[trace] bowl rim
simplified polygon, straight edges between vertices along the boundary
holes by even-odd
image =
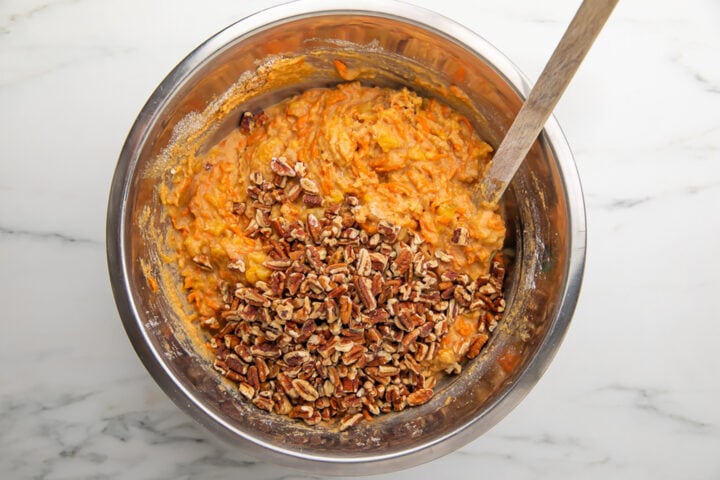
[[[267,8],[235,22],[209,38],[183,59],[162,81],[142,108],[129,133],[119,156],[110,189],[106,222],[107,262],[114,298],[128,337],[141,360],[158,385],[180,408],[205,427],[226,440],[241,438],[246,441],[245,451],[291,467],[326,473],[374,473],[389,472],[435,459],[459,448],[491,428],[520,403],[548,368],[564,337],[577,304],[584,271],[586,251],[586,215],[581,184],[571,150],[555,116],[550,117],[542,133],[546,146],[552,150],[564,191],[567,208],[568,252],[567,280],[560,298],[558,313],[551,324],[543,342],[518,375],[518,381],[514,382],[489,403],[485,413],[447,434],[411,448],[379,455],[344,458],[312,454],[271,444],[233,427],[206,408],[173,374],[166,359],[155,350],[133,298],[127,260],[127,208],[130,185],[135,173],[139,156],[154,121],[178,87],[210,57],[230,43],[276,25],[311,16],[353,14],[388,18],[422,28],[456,43],[487,63],[524,99],[530,90],[530,82],[508,58],[478,34],[455,21],[433,11],[404,2],[384,0],[299,0]]]

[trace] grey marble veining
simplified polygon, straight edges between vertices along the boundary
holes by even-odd
[[[458,451],[437,461],[379,479],[477,478],[720,479],[720,381],[718,276],[720,259],[716,253],[720,240],[720,85],[720,5],[716,0],[656,1],[621,2],[555,112],[575,154],[585,191],[588,214],[588,259],[582,295],[570,331],[550,369],[524,402],[492,431]],[[109,184],[118,154],[134,118],[156,85],[189,50],[229,23],[275,2],[217,1],[201,5],[193,1],[7,0],[0,3],[0,299],[4,306],[0,330],[0,479],[320,479],[260,462],[219,443],[171,403],[146,373],[125,335],[114,306],[105,264],[105,213]],[[533,79],[539,73],[579,2],[486,1],[471,5],[460,1],[416,0],[417,4],[433,9],[479,32],[503,51]]]

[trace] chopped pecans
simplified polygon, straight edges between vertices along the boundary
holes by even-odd
[[[247,234],[267,246],[267,258],[262,265],[270,272],[269,279],[252,284],[221,285],[225,305],[218,314],[202,323],[215,333],[209,344],[216,354],[214,366],[219,373],[237,383],[240,395],[262,410],[299,419],[310,425],[337,418],[339,431],[347,430],[366,418],[427,403],[432,397],[437,377],[426,368],[438,354],[449,325],[464,314],[478,315],[483,328],[457,345],[465,358],[476,358],[503,312],[502,284],[505,271],[501,256],[494,257],[491,274],[474,281],[448,267],[453,257],[441,251],[431,252],[417,235],[409,233],[386,221],[379,221],[376,234],[369,235],[354,221],[359,199],[348,195],[342,203],[327,202],[301,162],[291,165],[286,158],[273,158],[269,167],[275,176],[270,182],[257,172],[251,173],[246,202],[232,203]],[[297,201],[315,209],[303,219],[290,220],[273,214],[281,205]],[[242,260],[227,264],[227,269],[242,275],[248,269]],[[459,226],[452,240],[460,246],[467,242],[467,231]],[[192,258],[197,267],[211,272],[213,267],[207,257]],[[253,116],[244,116],[241,125],[252,128]],[[449,370],[460,372],[458,363]]]

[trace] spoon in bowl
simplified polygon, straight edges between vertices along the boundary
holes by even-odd
[[[557,46],[497,150],[480,188],[481,197],[489,203],[497,203],[537,138],[544,125],[615,6],[619,0],[584,0]]]

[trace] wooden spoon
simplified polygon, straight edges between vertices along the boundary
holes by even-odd
[[[500,145],[484,178],[480,192],[484,200],[493,203],[497,203],[536,139],[554,108],[618,1],[619,0],[584,0],[567,29]]]

